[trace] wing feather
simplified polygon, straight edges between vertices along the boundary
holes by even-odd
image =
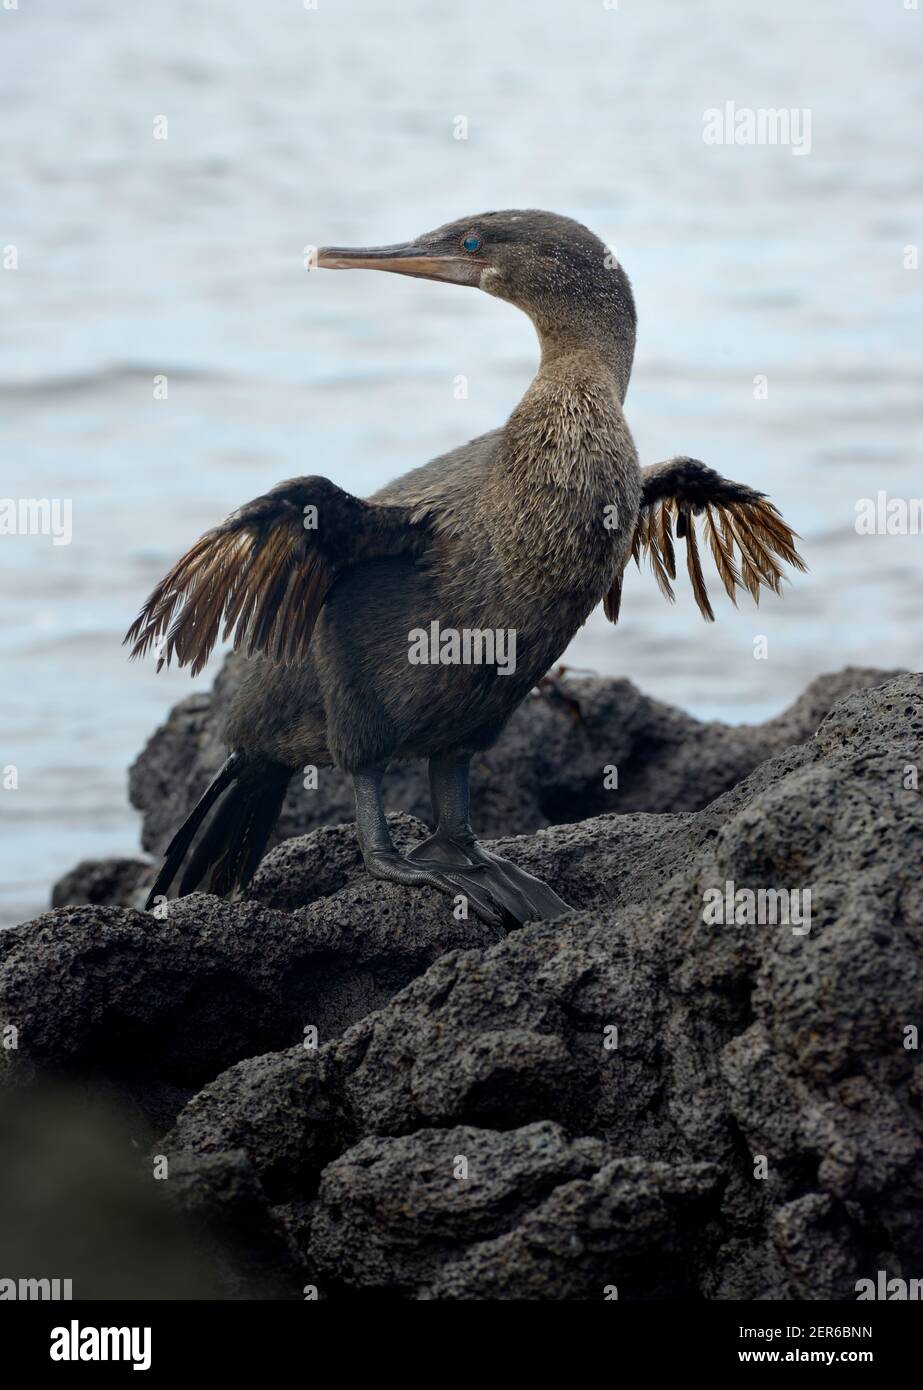
[[[784,564],[801,571],[807,569],[795,545],[797,537],[765,494],[727,479],[697,460],[682,457],[644,469],[641,507],[631,540],[630,555],[639,565],[645,551],[661,592],[671,601],[675,598],[670,582],[676,575],[673,521],[674,517],[676,539],[685,540],[687,569],[696,602],[706,621],[714,621],[714,613],[707,593],[696,532],[696,517],[703,517],[703,530],[724,589],[735,604],[738,588],[746,589],[757,603],[763,586],[781,595]],[[622,595],[622,574],[619,570],[603,603],[610,621],[617,621]]]
[[[355,498],[322,477],[306,477],[285,482],[236,511],[220,525],[202,536],[155,587],[124,640],[132,644],[131,657],[139,657],[156,647],[159,668],[173,659],[197,673],[205,664],[219,636],[249,654],[262,653],[277,663],[296,664],[305,660],[317,618],[336,578],[352,565],[368,559],[389,556],[420,557],[432,539],[424,521],[414,518],[409,507],[371,503]],[[313,509],[317,527],[305,524],[309,508]]]
[[[733,557],[733,545],[729,543],[722,530],[717,523],[714,509],[710,506],[705,508],[705,528],[714,561],[728,597],[736,607],[737,600],[736,589],[740,582],[740,574]]]
[[[681,512],[685,520],[685,525],[687,568],[696,602],[700,611],[707,621],[714,621],[714,614],[708,597],[698,549],[695,524],[686,507],[682,505]]]

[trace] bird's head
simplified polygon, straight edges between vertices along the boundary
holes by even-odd
[[[317,253],[317,266],[332,269],[375,269],[476,287],[514,304],[532,318],[542,338],[609,336],[634,341],[635,310],[629,281],[612,252],[582,224],[557,214],[532,209],[489,212],[456,220],[405,243],[365,248],[322,247]]]

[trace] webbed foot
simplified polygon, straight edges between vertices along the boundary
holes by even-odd
[[[381,799],[382,765],[371,766],[353,774],[356,795],[357,833],[367,871],[375,878],[408,886],[426,885],[455,898],[463,895],[476,915],[491,926],[515,927],[529,921],[550,920],[573,911],[549,886],[507,860],[484,849],[473,835],[468,817],[468,771],[470,755],[430,758],[430,780],[438,831],[404,856],[393,845]]]
[[[506,925],[521,925],[526,921],[551,920],[573,910],[550,886],[504,858],[488,851],[473,837],[456,838],[438,832],[410,851],[406,857],[412,864],[440,872],[462,886],[454,890],[466,893],[475,912],[483,917],[481,906],[486,897],[489,907],[500,912]]]
[[[480,867],[468,864],[463,868],[436,859],[431,863],[418,863],[394,850],[377,849],[366,854],[365,862],[368,872],[375,878],[408,886],[428,885],[452,897],[465,896],[477,916],[491,926],[513,926],[510,915],[487,887],[486,875]]]

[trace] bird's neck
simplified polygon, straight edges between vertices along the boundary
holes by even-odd
[[[569,340],[565,334],[541,337],[542,357],[535,377],[506,424],[500,445],[498,479],[513,495],[547,485],[590,495],[611,479],[613,466],[627,452],[634,453],[621,408],[632,362],[583,338]]]
[[[627,543],[640,500],[640,472],[634,445],[620,406],[627,376],[585,344],[567,347],[561,342],[546,346],[536,376],[505,426],[487,488],[493,548],[498,561],[530,588],[552,598],[572,601],[580,623],[608,586]]]
[[[535,381],[543,379],[576,381],[583,380],[596,382],[606,379],[612,382],[620,405],[625,400],[631,373],[635,344],[635,327],[629,320],[615,326],[552,318],[546,321],[538,314],[532,317],[541,348],[541,358]]]

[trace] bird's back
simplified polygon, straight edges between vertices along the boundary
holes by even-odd
[[[369,500],[383,504],[411,505],[439,511],[454,511],[470,507],[473,498],[492,467],[503,432],[502,426],[473,439],[396,478],[374,493]]]

